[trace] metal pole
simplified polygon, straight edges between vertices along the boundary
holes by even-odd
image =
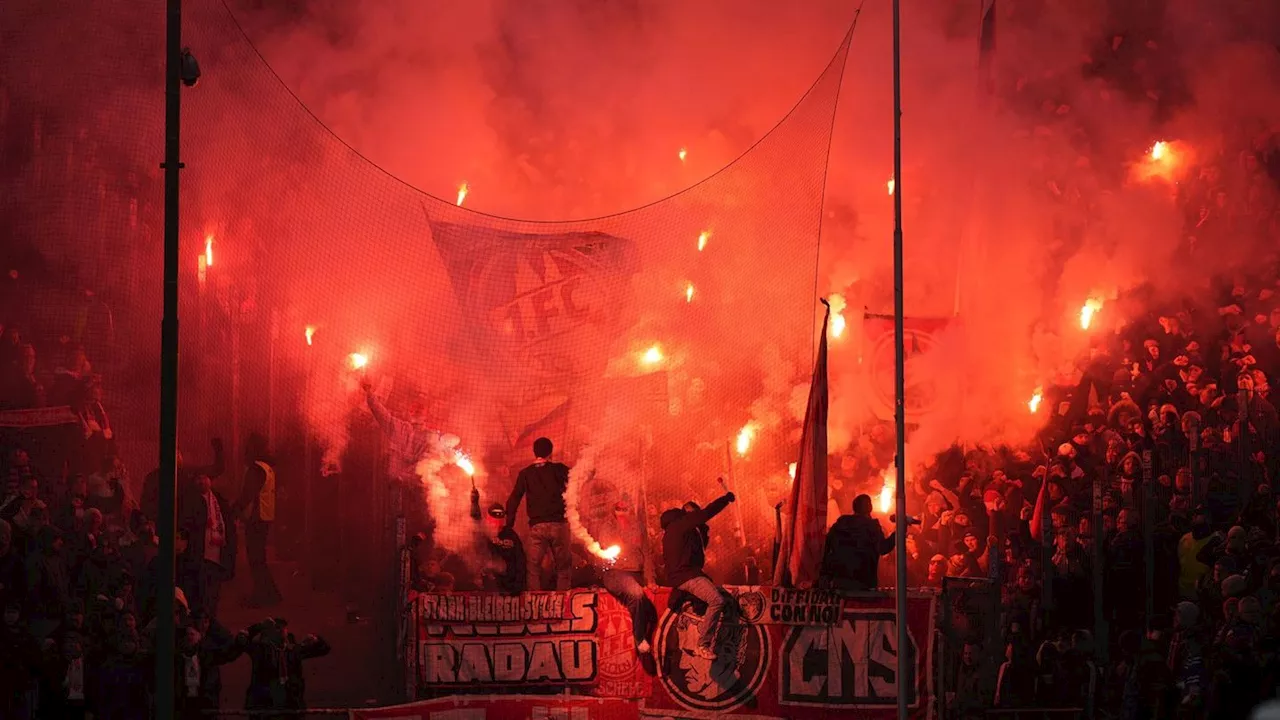
[[[1153,474],[1152,453],[1151,449],[1145,449],[1141,455],[1143,477],[1141,522],[1143,527],[1144,547],[1144,578],[1146,591],[1144,609],[1145,627],[1150,630],[1154,609],[1154,540],[1155,506],[1153,487]]]
[[[181,33],[181,0],[166,0],[166,49],[164,183],[164,263],[160,405],[158,509],[156,524],[159,543],[156,613],[155,717],[159,720],[174,719],[175,624],[174,619],[175,593],[176,468],[178,365],[179,193],[182,42]]]
[[[912,657],[907,621],[907,587],[906,536],[908,525],[908,511],[906,493],[905,451],[904,304],[902,208],[903,186],[901,142],[900,0],[892,0],[894,131],[893,157],[895,186],[894,199],[894,270],[895,332],[896,522],[895,542],[896,556],[897,690],[897,715],[900,720],[907,720],[910,701],[914,691]]]
[[[1092,572],[1093,592],[1094,635],[1096,656],[1104,662],[1107,655],[1107,642],[1106,637],[1107,621],[1105,617],[1106,606],[1104,602],[1104,565],[1107,555],[1105,544],[1106,539],[1103,528],[1103,512],[1102,507],[1104,490],[1109,486],[1108,466],[1104,463],[1100,473],[1094,473],[1092,489],[1092,512],[1091,519],[1093,542]]]

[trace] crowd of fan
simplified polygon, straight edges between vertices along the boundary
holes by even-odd
[[[1250,141],[1240,154],[1200,168],[1179,192],[1188,220],[1182,251],[1189,260],[1230,237],[1243,242],[1269,236],[1271,252],[1257,256],[1249,269],[1214,281],[1177,301],[1162,301],[1144,287],[1115,303],[1146,310],[1117,332],[1098,332],[1073,381],[1046,390],[1041,410],[1046,425],[1032,447],[953,448],[913,474],[909,508],[922,510],[907,539],[909,576],[912,587],[951,587],[945,685],[949,717],[978,717],[986,707],[1093,707],[1126,718],[1241,717],[1280,688],[1280,529],[1272,486],[1280,470],[1280,425],[1269,381],[1280,373],[1280,267],[1274,186],[1259,161],[1268,142]],[[892,431],[877,427],[850,450],[851,485],[877,488],[893,457]],[[878,538],[836,533],[834,548],[885,554]],[[1146,586],[1148,557],[1152,565],[1153,587]]]
[[[4,610],[0,633],[0,717],[17,719],[90,717],[121,720],[150,717],[154,703],[155,613],[158,544],[147,501],[135,502],[102,401],[102,387],[82,349],[66,343],[61,362],[43,366],[16,326],[8,325],[0,336],[0,411],[42,411],[49,414],[23,428],[6,428],[0,439],[0,471],[5,479],[0,505],[0,603]],[[247,654],[252,667],[245,707],[261,709],[294,708],[303,706],[303,660],[328,653],[328,645],[317,637],[295,640],[283,619],[273,618],[235,633],[218,621],[216,597],[198,571],[192,535],[201,531],[184,512],[178,535],[178,586],[175,593],[177,631],[174,696],[183,718],[219,707],[222,690],[220,667]],[[182,483],[195,487],[202,478],[221,473],[221,457],[214,468],[182,468]]]

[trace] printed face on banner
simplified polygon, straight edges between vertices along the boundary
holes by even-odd
[[[742,705],[755,696],[767,673],[770,655],[768,636],[762,627],[751,622],[741,608],[726,611],[714,643],[715,659],[708,659],[697,656],[700,616],[690,611],[670,612],[663,618],[658,631],[659,667],[663,684],[670,695],[678,704],[689,709],[729,711]]]

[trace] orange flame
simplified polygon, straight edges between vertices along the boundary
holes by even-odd
[[[1085,330],[1089,329],[1096,313],[1102,309],[1103,303],[1102,299],[1091,298],[1081,307],[1079,319],[1081,329]]]
[[[1153,145],[1150,152],[1150,158],[1154,161],[1159,161],[1163,159],[1167,156],[1169,148],[1168,143],[1164,141],[1156,141]]]
[[[737,453],[741,456],[745,456],[748,452],[753,441],[756,431],[756,425],[750,422],[743,426],[736,438],[736,447]]]
[[[687,148],[681,148],[678,153],[678,156],[681,162],[685,162],[687,155]]]
[[[1037,413],[1043,399],[1043,393],[1042,388],[1037,387],[1032,396],[1028,402],[1028,406],[1030,413],[1034,414]]]
[[[831,314],[831,318],[829,330],[830,336],[834,339],[840,338],[843,334],[847,326],[846,320],[842,312],[846,308],[847,304],[842,295],[833,293],[829,299]]]
[[[883,478],[883,485],[878,497],[878,508],[881,513],[888,513],[893,509],[896,484],[893,473],[886,473]]]
[[[707,230],[701,232],[698,237],[697,246],[698,251],[701,252],[706,246],[708,241],[711,236],[711,232]]]
[[[313,346],[313,339],[316,329],[314,326],[309,325],[305,327],[305,334],[306,342],[308,346]]]
[[[896,186],[896,182],[895,178],[891,177],[886,183],[888,195],[892,196],[895,192]]]
[[[643,364],[648,365],[654,365],[663,361],[665,356],[659,344],[654,344],[643,352],[640,359]]]
[[[464,201],[468,194],[469,188],[468,183],[464,182],[459,187],[457,193],[456,205],[460,207],[463,205]]]
[[[352,353],[348,358],[353,369],[358,370],[366,368],[369,361],[369,359],[367,355],[363,353]]]
[[[213,236],[209,234],[206,238],[204,255],[206,268],[213,266],[213,251],[212,247],[213,243]]]
[[[695,290],[693,284],[689,283],[686,287],[685,292],[686,302],[691,303],[693,299]]]
[[[470,458],[464,453],[458,450],[455,455],[454,464],[462,470],[467,476],[474,476],[476,472],[476,468]]]

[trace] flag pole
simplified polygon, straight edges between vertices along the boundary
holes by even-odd
[[[181,0],[166,0],[166,54],[164,180],[164,229],[163,300],[161,354],[158,499],[156,525],[159,544],[156,612],[155,717],[159,720],[168,720],[175,715],[174,661],[176,632],[174,614],[175,597],[176,463],[177,413],[179,236],[180,103],[183,57],[181,30]]]
[[[893,156],[895,191],[893,195],[894,211],[893,258],[894,262],[895,404],[896,447],[895,459],[896,481],[896,530],[895,534],[896,578],[897,668],[897,718],[907,720],[910,695],[914,689],[911,679],[911,653],[907,622],[907,591],[906,536],[908,524],[908,511],[906,499],[905,444],[904,307],[902,203],[901,111],[900,10],[900,0],[892,0],[893,98]]]

